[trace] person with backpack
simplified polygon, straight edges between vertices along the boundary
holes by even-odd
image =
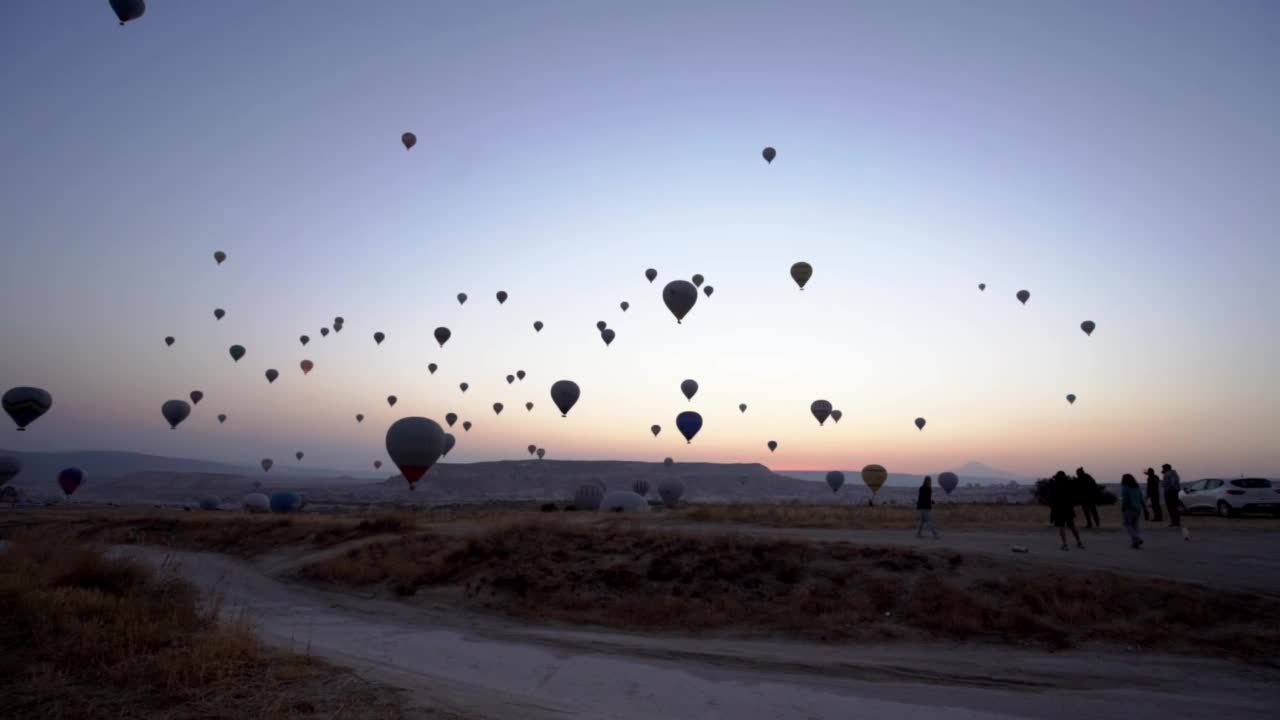
[[[1162,522],[1163,518],[1161,507],[1161,483],[1153,468],[1149,467],[1145,470],[1146,482],[1146,499],[1150,506],[1150,515],[1149,519],[1154,522]]]
[[[1142,491],[1133,475],[1125,473],[1122,478],[1120,499],[1123,525],[1130,538],[1132,549],[1140,549],[1143,544],[1138,525],[1140,516],[1144,507]]]
[[[1080,466],[1076,472],[1076,480],[1080,496],[1080,504],[1083,510],[1086,522],[1086,528],[1100,528],[1100,520],[1097,505],[1097,501],[1099,493],[1099,486],[1095,479]]]

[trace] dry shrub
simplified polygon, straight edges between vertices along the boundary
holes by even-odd
[[[179,579],[161,576],[131,561],[107,557],[93,550],[46,534],[19,536],[0,555],[0,648],[0,696],[5,697],[5,711],[24,718],[104,717],[126,718],[291,717],[353,705],[368,712],[360,717],[399,717],[399,708],[377,698],[368,684],[307,658],[275,654],[260,646],[246,623],[218,624],[219,606],[199,607],[194,589]],[[347,688],[340,696],[335,687]]]
[[[700,522],[749,524],[771,527],[798,527],[855,530],[914,529],[919,519],[913,507],[897,506],[772,504],[755,504],[697,504],[678,511],[664,514],[667,520],[684,520]],[[1040,527],[1047,521],[1047,515],[1042,507],[1031,505],[1016,505],[939,503],[934,510],[935,522],[945,530],[990,530],[994,529]]]

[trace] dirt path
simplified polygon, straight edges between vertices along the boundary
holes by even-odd
[[[284,584],[253,566],[218,555],[128,546],[117,551],[175,569],[205,591],[222,593],[227,613],[247,612],[266,641],[286,649],[311,653],[353,668],[373,680],[404,688],[418,709],[494,720],[540,718],[799,720],[857,717],[866,719],[991,720],[999,718],[1271,718],[1280,672],[1193,658],[1121,656],[1090,652],[1050,654],[979,646],[835,645],[683,638],[536,627],[472,617],[454,622],[447,611],[434,612],[396,603]]]

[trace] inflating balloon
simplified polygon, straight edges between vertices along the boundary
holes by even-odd
[[[237,362],[246,355],[246,349],[240,345],[232,345],[229,349],[229,354],[233,361]]]
[[[1092,333],[1096,327],[1095,321],[1087,320],[1082,322],[1080,326],[1082,330],[1087,336],[1091,336]]]
[[[772,147],[765,147],[762,152],[762,155],[768,164],[771,164],[776,156],[776,150]]]
[[[280,491],[271,494],[269,501],[270,509],[272,513],[283,514],[288,514],[300,511],[304,503],[304,500],[301,494],[291,491]]]
[[[265,513],[270,511],[270,499],[266,494],[260,493],[249,493],[244,496],[242,500],[242,506],[247,512],[254,513]]]
[[[815,417],[821,426],[825,423],[826,419],[831,415],[833,409],[831,403],[825,400],[815,400],[810,407],[811,414]]]
[[[832,470],[828,472],[826,476],[826,483],[833,493],[838,492],[845,482],[845,478],[842,472]]]
[[[444,431],[435,421],[422,417],[406,417],[398,420],[390,426],[386,433],[385,444],[387,454],[397,466],[408,483],[411,490],[441,456],[445,447]]]
[[[957,487],[959,480],[958,476],[952,472],[941,472],[937,478],[938,483],[941,487],[948,496]]]
[[[663,302],[680,324],[683,319],[689,313],[696,303],[698,295],[697,288],[690,282],[683,280],[674,280],[666,285],[663,291]]]
[[[1019,290],[1016,294],[1017,299],[1019,300],[1021,304],[1026,304],[1030,297],[1030,293],[1026,290]]]
[[[690,445],[693,438],[700,430],[703,424],[703,419],[699,413],[691,411],[684,411],[679,414],[676,419],[677,428]]]
[[[274,382],[278,378],[279,374],[278,370],[273,369],[269,369],[265,372],[265,376],[269,383],[270,384]]]
[[[190,415],[191,407],[187,402],[175,399],[166,401],[161,407],[162,415],[170,425],[171,429],[175,429],[180,424]]]
[[[451,331],[446,327],[437,327],[434,331],[434,336],[441,348],[451,338]]]
[[[687,379],[682,381],[680,387],[681,391],[688,400],[691,400],[698,390],[699,386],[695,380]]]
[[[314,364],[310,359],[305,359],[300,362],[300,367],[305,376],[314,368]]]
[[[15,423],[19,431],[25,431],[27,426],[43,415],[52,407],[52,397],[48,392],[39,388],[22,386],[9,389],[0,400],[0,404]]]
[[[563,417],[567,417],[567,414],[578,401],[580,394],[580,388],[575,382],[568,380],[561,380],[554,383],[549,391],[554,404],[561,412]]]
[[[411,132],[404,132],[401,137],[401,141],[407,151],[416,145],[417,141],[416,135]]]

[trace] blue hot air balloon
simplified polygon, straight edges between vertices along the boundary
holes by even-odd
[[[299,511],[303,504],[303,498],[299,493],[290,491],[282,491],[271,494],[269,500],[270,510],[274,513],[291,513]]]
[[[703,424],[703,419],[699,413],[691,411],[686,411],[679,414],[676,419],[676,424],[679,431],[686,439],[690,444],[693,438],[700,430]]]

